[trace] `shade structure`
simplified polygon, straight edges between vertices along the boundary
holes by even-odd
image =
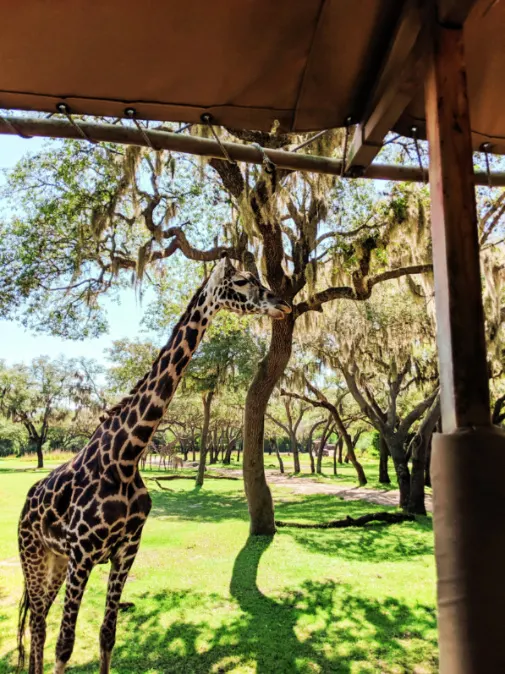
[[[1,0],[2,18],[0,33],[0,107],[54,112],[58,103],[65,101],[74,113],[115,117],[123,117],[125,108],[133,105],[139,118],[199,123],[202,113],[210,113],[217,124],[239,128],[268,130],[278,121],[280,130],[301,132],[343,126],[348,118],[360,122],[383,66],[405,4],[400,0],[217,0],[205,3],[200,0],[127,2],[120,0],[93,2],[86,0],[24,0],[18,3]],[[505,84],[505,2],[493,0],[477,0],[465,25],[471,114],[476,149],[487,139],[495,152],[505,152],[505,116],[500,113]],[[419,93],[393,128],[409,135],[413,122],[424,132],[424,102],[421,83]]]

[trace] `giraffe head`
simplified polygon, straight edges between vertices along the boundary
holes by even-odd
[[[293,310],[284,300],[274,295],[267,287],[262,285],[256,276],[249,272],[243,272],[236,269],[227,256],[223,255],[210,277],[208,286],[211,291],[218,310],[223,309],[240,314],[264,314],[276,319],[282,319]]]

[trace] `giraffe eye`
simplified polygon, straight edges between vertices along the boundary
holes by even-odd
[[[235,285],[240,286],[244,286],[248,284],[248,280],[246,279],[242,279],[244,280],[237,280],[235,283]]]

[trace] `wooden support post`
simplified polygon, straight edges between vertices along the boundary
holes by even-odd
[[[476,674],[505,672],[505,650],[503,646],[503,608],[505,604],[505,575],[502,568],[505,555],[505,433],[491,426],[475,197],[474,191],[471,141],[462,28],[445,26],[433,21],[429,47],[429,58],[425,98],[430,157],[430,173],[437,329],[440,371],[443,433],[434,437],[431,471],[433,485],[435,545],[437,567],[440,657],[440,674]],[[441,0],[439,6],[439,10],[451,4]]]
[[[482,426],[490,423],[490,407],[480,270],[477,219],[473,177],[473,164],[462,30],[437,27],[426,82],[426,111],[430,156],[430,183],[432,206],[432,224],[440,370],[443,432],[451,432],[460,427]]]

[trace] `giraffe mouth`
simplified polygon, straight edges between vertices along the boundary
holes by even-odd
[[[275,320],[283,320],[286,316],[292,312],[292,308],[288,304],[282,300],[277,300],[274,306],[270,307],[268,311],[268,315]]]

